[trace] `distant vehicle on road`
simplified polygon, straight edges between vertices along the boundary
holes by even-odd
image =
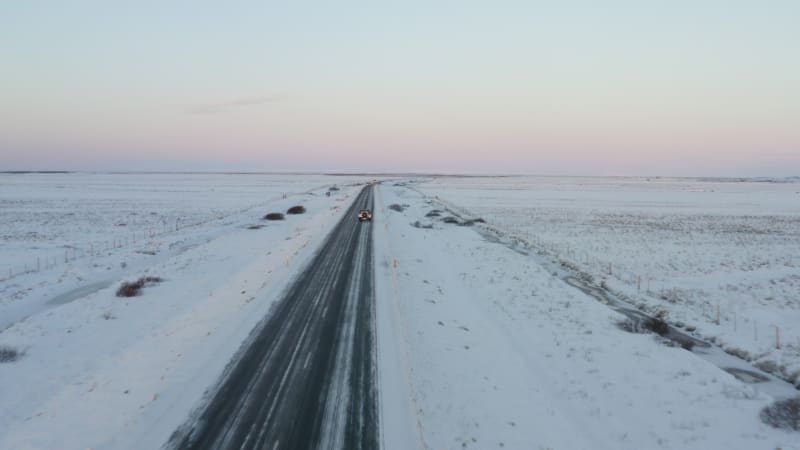
[[[358,217],[359,222],[370,221],[372,220],[372,214],[371,210],[365,209],[364,210],[360,210],[357,217]]]

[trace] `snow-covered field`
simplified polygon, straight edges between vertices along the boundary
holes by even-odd
[[[376,255],[378,259],[379,339],[381,352],[392,354],[408,368],[384,382],[396,384],[396,389],[383,388],[389,411],[415,411],[415,423],[397,421],[400,430],[389,431],[405,437],[412,430],[422,449],[495,448],[532,449],[800,449],[798,435],[774,429],[759,421],[759,411],[773,399],[754,385],[746,384],[695,354],[660,342],[654,335],[629,334],[617,326],[624,317],[564,282],[548,256],[527,252],[483,235],[484,225],[464,226],[442,222],[448,213],[427,216],[442,204],[407,187],[382,185],[376,208]],[[472,180],[472,195],[491,195],[491,202],[483,198],[468,203],[472,208],[506,200],[505,192],[483,191],[488,180]],[[451,179],[423,185],[422,190],[467,203],[471,197],[453,195]],[[388,448],[410,448],[408,444]]]
[[[667,179],[661,178],[449,177],[433,179],[417,188],[459,210],[467,211],[551,254],[554,259],[568,262],[644,309],[651,312],[666,311],[670,322],[681,324],[766,369],[800,385],[800,283],[800,183],[751,182],[728,180]]]
[[[2,175],[2,263],[8,265],[71,245],[82,252],[0,282],[0,348],[12,349],[22,354],[16,361],[0,363],[0,449],[158,448],[183,421],[213,383],[255,324],[265,316],[285,285],[307,259],[361,187],[351,185],[358,177],[271,175],[123,175],[86,174],[32,175]],[[145,288],[142,296],[119,298],[114,293],[122,281],[133,281],[144,275],[163,278],[163,282]],[[285,221],[262,221],[266,212],[284,212],[292,205],[305,205],[307,214],[286,217]],[[129,242],[86,252],[92,242],[127,238]],[[180,217],[180,226],[159,228],[164,217],[170,226]],[[329,197],[325,194],[333,184],[341,188]]]
[[[289,195],[306,192],[324,185],[349,182],[346,178],[317,175],[202,174],[127,174],[81,173],[47,174],[28,173],[24,174],[0,174],[0,244],[4,253],[0,265],[0,279],[64,264],[70,260],[141,243],[154,234],[175,233],[187,227],[195,227],[260,206]]]
[[[759,421],[759,411],[774,399],[756,384],[744,383],[694,353],[665,345],[653,335],[630,334],[618,329],[622,316],[563,281],[562,259],[648,309],[663,308],[697,332],[791,368],[797,365],[798,281],[798,186],[665,180],[517,178],[441,178],[404,183],[386,182],[377,188],[374,222],[374,238],[382,439],[386,449],[643,449],[800,449],[797,434],[771,428]],[[292,278],[305,264],[366,180],[358,176],[161,174],[4,174],[0,176],[0,265],[13,273],[0,276],[0,348],[18,351],[18,359],[0,363],[0,449],[158,449],[188,416]],[[462,227],[425,214],[444,205],[484,217],[488,224]],[[119,284],[145,275],[164,279],[132,299],[114,296]],[[274,222],[261,220],[267,212],[284,212],[292,205],[304,205],[309,212]],[[515,234],[542,253],[509,245]],[[781,348],[776,350],[772,325],[781,327]],[[720,304],[720,325],[716,325],[716,303]]]

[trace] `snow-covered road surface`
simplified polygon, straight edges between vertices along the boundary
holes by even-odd
[[[371,222],[357,222],[356,213],[361,209],[372,209],[372,186],[366,186],[355,200],[304,272],[298,276],[284,296],[234,359],[209,403],[172,437],[172,447],[178,449],[311,449],[320,448],[343,449],[378,449],[379,432],[375,370],[374,290]]]

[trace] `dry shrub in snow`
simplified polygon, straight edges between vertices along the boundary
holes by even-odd
[[[788,429],[798,431],[800,431],[800,397],[793,398],[778,401],[764,408],[760,413],[760,417],[763,422],[776,428]]]
[[[266,220],[284,220],[284,214],[275,212],[271,213],[269,213],[264,216],[265,221]]]
[[[617,326],[624,331],[632,333],[645,333],[648,331],[641,325],[641,321],[633,320],[628,318],[617,322]]]
[[[650,318],[645,321],[645,326],[650,330],[660,335],[664,335],[668,333],[669,329],[668,324],[662,319],[658,317]]]
[[[138,296],[143,287],[153,285],[162,281],[162,279],[158,277],[152,277],[148,276],[146,277],[142,277],[138,280],[134,282],[123,282],[115,294],[119,297],[131,297]]]
[[[399,212],[401,212],[404,210],[403,206],[402,206],[398,204],[391,204],[388,208],[391,210]]]
[[[4,346],[0,346],[0,363],[13,362],[17,360],[23,353],[12,347]]]
[[[478,218],[474,219],[470,219],[458,224],[458,225],[463,226],[472,226],[476,223],[485,223],[485,221],[481,218]]]
[[[636,320],[628,318],[618,323],[619,327],[625,331],[636,333],[647,333],[652,332],[661,335],[668,333],[668,326],[666,322],[659,318],[648,318],[644,320]]]
[[[294,206],[290,208],[287,210],[287,214],[302,214],[306,212],[306,210],[303,206],[297,205],[299,206]]]

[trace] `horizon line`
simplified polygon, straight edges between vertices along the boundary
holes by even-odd
[[[800,175],[782,176],[721,176],[709,175],[687,176],[665,175],[598,175],[511,173],[498,172],[490,173],[429,171],[356,171],[294,170],[252,171],[174,170],[139,170],[129,171],[107,170],[0,170],[0,174],[18,175],[31,174],[107,174],[111,175],[136,174],[180,174],[235,175],[316,175],[339,176],[400,176],[411,177],[415,176],[430,177],[486,177],[493,178],[516,177],[569,178],[635,178],[658,179],[674,179],[756,181],[791,181],[800,182]]]

